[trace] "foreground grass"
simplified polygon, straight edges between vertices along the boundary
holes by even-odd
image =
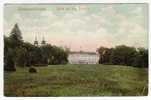
[[[32,74],[28,73],[28,68],[17,68],[17,72],[5,72],[4,79],[4,92],[5,96],[135,96],[139,95],[140,96],[147,95],[148,91],[148,70],[146,69],[130,67],[126,66],[108,65],[50,65],[47,67],[36,67],[38,73]]]

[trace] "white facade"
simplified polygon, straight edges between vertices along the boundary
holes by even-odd
[[[72,64],[97,64],[99,60],[99,55],[95,53],[87,53],[81,52],[83,53],[77,52],[79,53],[70,53],[68,59],[69,63]]]

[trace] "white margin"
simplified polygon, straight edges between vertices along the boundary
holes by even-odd
[[[149,40],[149,72],[149,92],[148,96],[129,97],[125,96],[121,97],[113,96],[115,97],[104,96],[106,97],[5,97],[3,93],[3,85],[4,87],[3,81],[4,83],[3,76],[4,76],[3,73],[3,7],[5,3],[148,3],[149,5],[149,17],[151,16],[151,0],[0,0],[0,100],[36,100],[52,100],[50,99],[57,100],[75,100],[79,99],[88,100],[151,100],[151,68],[150,69],[151,61],[151,55],[150,57],[151,51],[151,34],[150,30],[151,28],[150,24],[151,22],[150,17],[149,20],[149,34],[148,32]]]

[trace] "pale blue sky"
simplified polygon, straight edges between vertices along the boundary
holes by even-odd
[[[142,47],[148,48],[148,17],[147,4],[92,4],[86,5],[88,4],[66,5],[45,5],[4,5],[4,35],[8,35],[16,22],[19,26],[22,32],[23,38],[26,41],[33,43],[35,36],[36,35],[40,43],[42,39],[43,34],[47,43],[59,46],[64,46],[68,47],[72,50],[96,51],[99,46],[114,47],[114,46],[124,44],[129,46]]]

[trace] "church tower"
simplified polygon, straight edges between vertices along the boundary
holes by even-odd
[[[44,35],[41,43],[41,45],[45,45],[46,43],[45,38],[44,40]]]
[[[38,46],[38,44],[37,37],[35,37],[34,45],[37,46]]]

